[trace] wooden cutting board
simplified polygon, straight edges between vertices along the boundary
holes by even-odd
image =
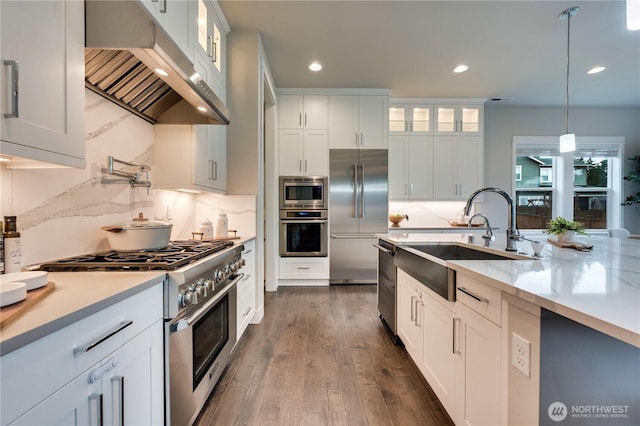
[[[554,245],[558,247],[565,248],[570,248],[581,251],[588,251],[592,250],[593,246],[582,243],[576,241],[564,242],[555,240],[551,238],[547,238],[547,241]]]
[[[26,298],[22,301],[17,303],[0,308],[0,329],[6,326],[15,320],[24,313],[28,311],[30,307],[37,303],[53,291],[55,287],[55,283],[50,281],[45,285],[39,288],[27,292]]]

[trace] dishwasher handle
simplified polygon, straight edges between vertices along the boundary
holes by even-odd
[[[395,248],[394,250],[392,250],[388,249],[376,243],[375,243],[372,245],[381,251],[391,256],[395,256],[396,252]]]

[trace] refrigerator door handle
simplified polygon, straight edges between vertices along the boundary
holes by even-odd
[[[365,172],[364,163],[360,165],[361,169],[360,195],[361,202],[360,209],[360,218],[364,218],[365,216],[365,195],[364,197],[365,190],[364,186],[365,176]]]
[[[352,217],[357,219],[358,215],[358,191],[357,168],[357,164],[353,164],[353,188],[352,211]]]

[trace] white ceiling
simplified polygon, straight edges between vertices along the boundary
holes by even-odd
[[[567,21],[558,20],[559,13],[570,7],[579,5],[581,12],[571,19],[570,104],[588,106],[640,106],[640,32],[626,30],[624,1],[430,1],[368,0],[352,1],[308,0],[304,1],[265,1],[219,0],[232,30],[260,30],[276,87],[331,88],[388,88],[392,97],[469,98],[514,98],[511,105],[565,105]],[[314,60],[320,61],[324,67],[318,74],[310,72],[307,65]],[[461,62],[468,65],[469,71],[455,75],[451,70]],[[608,67],[601,74],[587,75],[586,71],[596,65]]]

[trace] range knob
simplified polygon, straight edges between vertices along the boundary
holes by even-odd
[[[192,304],[198,303],[197,302],[197,296],[192,290],[188,289],[183,291],[178,295],[178,302],[180,307],[186,307]]]
[[[240,259],[241,265],[241,266],[245,266],[246,265],[246,261],[244,258]]]
[[[215,278],[215,282],[219,283],[223,281],[224,279],[223,275],[223,271],[221,269],[217,269],[219,270],[216,270],[214,276]]]
[[[205,285],[208,290],[214,291],[215,289],[215,280],[213,279],[206,279],[204,282]]]
[[[237,272],[238,268],[238,266],[236,262],[234,260],[229,266],[229,270],[230,268],[231,273],[233,273]]]
[[[202,279],[197,282],[196,287],[196,291],[199,297],[207,297],[208,288],[205,280],[203,279]]]

